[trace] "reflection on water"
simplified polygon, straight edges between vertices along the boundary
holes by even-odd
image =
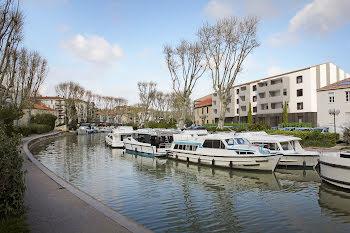
[[[94,134],[92,135],[73,135],[53,139],[37,147],[33,154],[46,166],[62,177],[119,212],[131,218],[152,230],[158,232],[174,231],[179,232],[246,232],[311,231],[318,232],[341,231],[350,232],[350,214],[349,193],[320,184],[320,178],[314,170],[278,170],[274,173],[259,173],[210,167],[164,159],[151,158],[128,154],[104,146],[104,134]]]

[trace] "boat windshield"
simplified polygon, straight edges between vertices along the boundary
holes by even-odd
[[[244,138],[235,138],[236,143],[240,145],[245,145],[249,144],[248,140]]]
[[[280,144],[283,150],[293,150],[293,148],[291,144],[289,143],[291,142],[281,142]]]
[[[235,142],[233,138],[230,138],[225,140],[228,145],[235,145]]]

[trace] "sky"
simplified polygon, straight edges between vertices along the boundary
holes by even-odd
[[[350,72],[349,56],[350,52],[350,0],[344,0],[214,0],[155,0],[151,1],[113,0],[101,0],[97,1],[81,0],[22,0],[21,7],[25,17],[23,46],[37,51],[49,61],[49,72],[45,82],[40,91],[43,96],[55,96],[55,85],[68,81],[77,82],[86,89],[98,94],[126,98],[130,104],[136,104],[138,100],[137,81],[156,81],[158,90],[171,93],[171,83],[170,74],[165,63],[163,48],[165,44],[176,46],[183,38],[194,42],[198,30],[205,22],[212,24],[221,17],[238,16],[258,16],[260,20],[258,28],[258,38],[260,45],[246,59],[243,64],[243,72],[236,77],[235,85],[270,76],[327,62],[332,62],[347,72]],[[209,75],[204,75],[197,84],[191,96],[193,100],[213,92]]]

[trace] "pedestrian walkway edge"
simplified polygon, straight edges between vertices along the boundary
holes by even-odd
[[[57,136],[63,132],[50,132],[50,133],[39,135],[29,139],[28,141],[24,142],[23,149],[26,155],[31,161],[35,165],[43,172],[53,180],[60,185],[91,206],[95,208],[95,209],[132,232],[138,233],[145,232],[153,232],[140,224],[125,216],[117,212],[80,189],[57,175],[41,163],[34,157],[30,151],[29,147],[41,140],[50,137]]]

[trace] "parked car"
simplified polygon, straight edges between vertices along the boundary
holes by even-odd
[[[319,131],[324,134],[329,132],[329,127],[316,127],[318,128],[313,128],[312,131],[316,131],[315,130]]]
[[[308,131],[308,132],[312,131],[312,128],[309,128],[306,127],[302,128],[296,128],[295,131]]]
[[[282,128],[282,130],[289,131],[294,131],[295,129],[295,127],[284,127],[286,128]]]

